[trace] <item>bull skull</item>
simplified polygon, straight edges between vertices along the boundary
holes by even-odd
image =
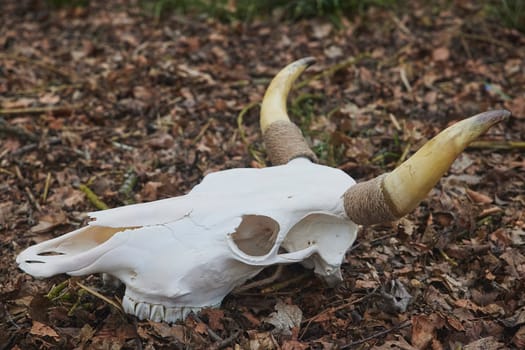
[[[86,227],[27,248],[16,258],[20,268],[33,276],[42,278],[64,273],[74,276],[105,272],[127,285],[122,303],[125,311],[142,319],[172,322],[184,318],[189,312],[218,305],[229,292],[270,265],[300,262],[311,268],[330,284],[341,280],[340,266],[347,250],[354,242],[359,225],[367,225],[394,220],[403,216],[417,206],[467,145],[493,125],[508,117],[510,113],[503,110],[482,113],[451,126],[426,144],[414,155],[392,172],[366,182],[358,184],[343,171],[314,163],[316,158],[305,142],[299,129],[289,120],[286,110],[286,99],[294,81],[314,61],[309,57],[290,64],[273,79],[264,97],[261,108],[261,126],[269,157],[275,166],[262,169],[236,169],[221,171],[207,175],[200,184],[184,196],[90,213],[92,220]]]

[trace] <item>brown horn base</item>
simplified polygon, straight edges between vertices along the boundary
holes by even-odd
[[[402,216],[395,212],[392,208],[394,208],[390,199],[383,189],[383,182],[387,174],[384,174],[373,179],[360,183],[358,183],[348,189],[344,195],[344,208],[350,220],[359,225],[370,225],[382,222],[388,222],[397,220]]]
[[[300,129],[292,122],[284,120],[279,120],[270,124],[263,135],[264,143],[271,162],[274,165],[280,165],[288,163],[290,160],[301,157],[307,158],[314,162],[318,161],[317,157],[307,144]],[[287,147],[282,147],[284,143]]]

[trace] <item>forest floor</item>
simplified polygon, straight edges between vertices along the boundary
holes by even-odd
[[[446,2],[430,7],[416,0],[401,12],[374,8],[338,24],[317,19],[286,22],[276,17],[244,23],[222,23],[214,19],[168,15],[157,21],[139,9],[120,1],[91,1],[86,7],[50,9],[36,1],[4,1],[0,21],[0,349],[194,349],[205,348],[256,349],[490,349],[525,348],[525,35],[491,20],[475,2]],[[14,258],[25,248],[85,225],[88,211],[186,194],[209,172],[232,168],[268,166],[258,124],[259,103],[270,79],[287,63],[307,55],[318,59],[289,97],[290,115],[307,136],[322,163],[340,168],[360,182],[390,170],[450,123],[489,109],[507,108],[514,116],[496,126],[463,153],[419,207],[397,223],[362,227],[342,266],[344,282],[332,288],[300,265],[287,265],[275,283],[228,295],[219,309],[209,309],[173,325],[138,320],[121,312],[118,306],[124,290],[105,287],[99,275],[70,278],[67,274],[39,280],[19,270]],[[271,323],[275,311],[291,313],[289,323],[279,328]],[[272,268],[254,280],[273,274]]]

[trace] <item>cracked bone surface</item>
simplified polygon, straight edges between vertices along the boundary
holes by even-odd
[[[92,220],[83,228],[27,248],[16,257],[19,267],[33,276],[42,278],[64,273],[75,276],[97,273],[109,274],[124,283],[126,288],[122,303],[125,311],[142,319],[172,322],[182,319],[190,312],[206,307],[217,307],[229,292],[270,265],[300,262],[313,270],[330,284],[341,280],[340,266],[348,249],[354,242],[361,218],[353,219],[352,207],[362,208],[355,211],[360,215],[375,217],[372,223],[386,219],[375,214],[378,209],[369,203],[372,195],[380,199],[379,207],[386,208],[387,219],[393,219],[412,209],[439,179],[459,152],[474,138],[509,114],[505,111],[486,112],[459,123],[444,131],[396,170],[365,185],[356,185],[354,180],[341,170],[317,164],[300,131],[289,119],[286,112],[286,98],[294,81],[314,59],[306,58],[295,62],[283,69],[270,84],[262,105],[261,123],[270,158],[276,166],[260,169],[232,169],[208,174],[203,181],[184,196],[90,213]]]

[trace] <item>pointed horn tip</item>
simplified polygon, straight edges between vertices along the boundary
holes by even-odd
[[[511,116],[511,112],[507,110],[501,109],[503,110],[492,110],[480,113],[475,116],[474,117],[479,125],[487,125],[487,124],[491,126],[502,121],[507,119]]]
[[[306,57],[297,60],[291,64],[290,64],[289,68],[290,68],[293,70],[301,68],[305,69],[312,65],[316,62],[316,59],[313,57]]]
[[[316,63],[316,59],[313,57],[309,56],[298,60],[302,65],[307,66],[307,67],[312,65]]]

